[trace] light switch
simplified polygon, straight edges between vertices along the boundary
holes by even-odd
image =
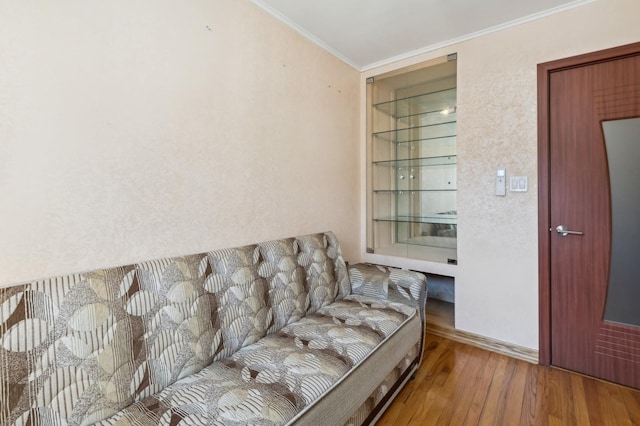
[[[511,176],[509,183],[509,192],[528,192],[528,176]]]
[[[519,190],[518,189],[518,181],[517,177],[510,177],[510,182],[509,189],[511,192]]]

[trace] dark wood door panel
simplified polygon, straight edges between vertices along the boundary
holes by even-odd
[[[640,116],[640,43],[606,52],[539,65],[539,133],[540,319],[540,359],[543,364],[548,363],[620,383],[640,388],[640,328],[604,321],[604,311],[609,280],[611,247],[611,202],[607,155],[601,121],[636,117]],[[563,236],[554,230],[560,224],[584,234]],[[640,196],[640,191],[629,196]]]
[[[592,291],[590,281],[601,283],[606,282],[608,277],[608,254],[610,250],[610,210],[605,146],[598,139],[599,125],[593,106],[593,88],[601,84],[598,71],[590,67],[580,67],[551,74],[550,136],[552,141],[551,172],[551,228],[564,224],[569,229],[580,231],[583,235],[562,235],[554,231],[551,236],[551,252],[553,364],[583,372],[592,371],[595,359],[583,356],[592,350],[594,344],[592,331],[598,323],[592,313],[605,303],[602,291]]]

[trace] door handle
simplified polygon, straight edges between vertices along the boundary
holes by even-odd
[[[567,227],[563,225],[559,225],[556,229],[556,232],[560,234],[562,234],[563,237],[569,235],[567,234],[578,235],[583,235],[583,232],[581,231],[574,231],[567,229]]]

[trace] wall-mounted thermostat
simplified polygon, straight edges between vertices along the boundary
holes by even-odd
[[[497,169],[496,176],[496,195],[499,196],[505,196],[506,194],[506,169]]]

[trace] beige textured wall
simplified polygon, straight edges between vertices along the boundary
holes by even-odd
[[[178,255],[331,229],[340,238],[347,260],[359,256],[359,206],[358,197],[359,73],[277,21],[248,1],[230,0],[154,1],[4,0],[0,4],[0,286],[25,280],[172,255]]]
[[[455,296],[456,328],[531,348],[538,348],[537,162],[537,64],[583,53],[640,41],[640,2],[636,0],[598,0],[596,2],[474,39],[376,70],[368,71],[365,76],[458,51],[458,206],[459,210],[458,265],[456,269]],[[529,191],[525,193],[507,193],[506,197],[495,197],[495,171],[503,166],[511,176],[529,176]],[[432,267],[425,263],[425,270]]]

